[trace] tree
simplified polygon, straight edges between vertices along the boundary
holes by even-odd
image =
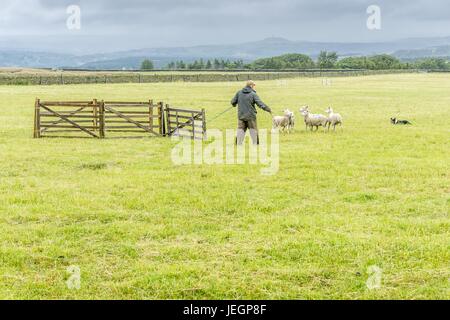
[[[236,68],[239,69],[243,69],[245,65],[243,60],[238,60],[234,63],[236,64]]]
[[[188,69],[195,70],[201,69],[200,68],[200,64],[196,59],[194,62],[189,64],[188,67]]]
[[[371,61],[366,57],[347,57],[337,62],[336,67],[340,69],[374,69],[374,65],[372,61]]]
[[[172,70],[176,69],[176,64],[175,62],[171,62],[167,65],[167,69]]]
[[[206,67],[205,68],[209,70],[210,69],[212,69],[212,64],[210,60],[208,60],[206,64]]]
[[[338,56],[336,52],[333,52],[321,51],[318,58],[318,62],[317,63],[319,68],[324,69],[328,69],[335,68],[336,64],[338,60]]]
[[[373,66],[372,68],[375,70],[384,70],[397,69],[401,69],[404,67],[403,66],[399,59],[387,54],[383,54],[381,55],[377,55],[367,58],[372,62]]]
[[[273,69],[277,70],[288,69],[306,69],[314,67],[314,62],[309,56],[301,54],[288,54],[275,57],[259,59],[250,64],[250,68],[255,70],[262,69]],[[243,67],[244,65],[243,60],[241,62]]]
[[[425,58],[417,61],[416,61],[414,66],[419,69],[436,70],[450,70],[450,66],[449,61],[443,58]]]
[[[218,59],[214,59],[214,61],[213,66],[215,70],[221,69],[220,68],[220,61]]]
[[[146,59],[142,61],[141,66],[141,70],[152,70],[154,69],[154,65],[152,61],[148,59]]]
[[[176,68],[179,69],[186,69],[186,65],[183,60],[179,60],[181,61],[177,61],[176,64]]]

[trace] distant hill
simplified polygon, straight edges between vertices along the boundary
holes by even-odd
[[[247,62],[260,58],[282,55],[288,53],[303,53],[315,58],[321,50],[336,51],[342,57],[385,53],[392,54],[400,58],[408,59],[419,58],[426,56],[450,56],[450,37],[440,38],[418,38],[404,39],[393,42],[363,43],[343,43],[321,42],[292,41],[282,38],[273,37],[262,40],[238,44],[224,45],[164,48],[153,48],[88,55],[57,54],[49,52],[34,52],[19,50],[0,49],[0,67],[62,67],[96,69],[134,69],[139,67],[142,60],[146,58],[153,60],[156,68],[161,68],[171,61],[183,59],[188,62],[197,59],[221,58],[226,59],[242,59]]]
[[[428,57],[450,57],[450,45],[445,45],[447,46],[440,46],[428,48],[411,50],[400,50],[394,53],[395,56],[401,59],[414,59]]]
[[[0,50],[0,67],[54,67],[68,65],[75,66],[80,65],[84,63],[82,57],[78,57],[73,55],[63,54],[58,54],[46,52],[34,52],[11,50]]]

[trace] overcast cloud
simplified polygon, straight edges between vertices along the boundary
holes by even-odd
[[[13,45],[19,47],[36,46],[42,49],[55,45],[68,48],[76,47],[81,51],[109,51],[104,49],[106,45],[112,50],[167,46],[187,46],[203,44],[226,44],[257,40],[273,36],[286,38],[292,40],[354,42],[367,42],[392,40],[409,37],[433,37],[450,35],[450,8],[448,0],[299,0],[108,0],[1,0],[0,9],[0,46]],[[380,6],[382,11],[382,29],[378,31],[369,31],[366,27],[367,7],[374,4]],[[67,6],[75,4],[81,7],[81,30],[71,31],[66,28]]]

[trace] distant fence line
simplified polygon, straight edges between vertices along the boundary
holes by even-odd
[[[348,77],[387,74],[412,73],[420,72],[417,70],[341,70],[337,71],[311,70],[304,70],[306,71],[271,72],[222,73],[174,74],[142,73],[120,73],[100,74],[95,72],[83,74],[75,74],[60,72],[51,75],[47,74],[0,74],[0,85],[55,85],[88,84],[135,83],[153,83],[176,82],[230,82],[237,81],[242,82],[250,79],[259,81],[270,80],[288,79],[306,77]]]

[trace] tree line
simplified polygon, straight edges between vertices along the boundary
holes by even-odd
[[[351,57],[347,57],[340,59],[336,52],[332,52],[322,51],[315,61],[309,56],[302,54],[288,54],[275,57],[259,59],[246,66],[253,70],[263,69],[272,69],[276,70],[291,69],[358,69],[377,70],[422,69],[450,70],[450,63],[449,59],[443,58],[424,58],[405,62],[391,55],[384,54],[369,56]]]
[[[321,51],[316,60],[305,54],[287,54],[279,56],[259,59],[247,64],[242,60],[237,60],[211,59],[205,60],[201,59],[190,62],[185,62],[182,60],[170,62],[165,69],[172,70],[232,70],[236,69],[259,70],[313,69],[366,69],[370,70],[421,69],[450,70],[450,64],[449,59],[443,58],[425,58],[409,61],[403,61],[391,55],[384,54],[369,56],[347,57],[340,59],[336,52]],[[147,59],[142,62],[141,70],[149,70],[153,69],[153,63]]]
[[[193,62],[189,63],[184,62],[183,60],[171,62],[167,65],[166,69],[173,70],[181,70],[185,69],[190,70],[213,70],[236,69],[245,69],[245,64],[243,60],[228,60],[220,59],[206,60],[200,59]]]

